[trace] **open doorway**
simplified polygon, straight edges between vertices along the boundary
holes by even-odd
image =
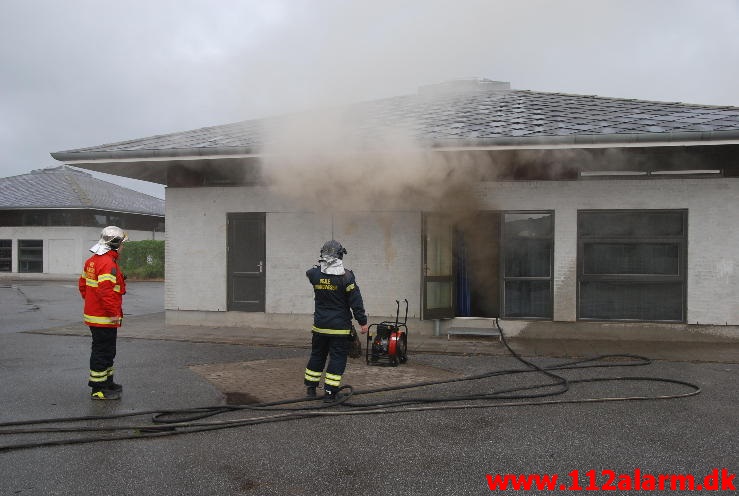
[[[455,285],[455,317],[478,317],[491,318],[500,316],[500,212],[481,211],[454,227],[453,242]]]
[[[423,319],[444,319],[458,317],[501,318],[552,318],[553,231],[554,217],[551,211],[481,211],[453,224],[441,214],[424,214],[424,250]]]
[[[491,318],[501,316],[500,274],[501,260],[501,212],[480,211],[452,224],[448,217],[442,214],[424,214],[424,296],[423,319],[445,319],[457,317],[472,317]]]

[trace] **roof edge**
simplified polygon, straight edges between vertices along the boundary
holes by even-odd
[[[601,134],[577,134],[561,136],[528,137],[524,136],[474,139],[421,140],[420,144],[431,149],[450,148],[501,147],[505,148],[550,147],[558,148],[565,147],[579,148],[584,147],[653,146],[667,146],[682,143],[691,143],[705,145],[715,141],[719,144],[739,144],[739,130],[728,131],[705,131],[666,133],[642,133],[605,135]],[[50,154],[56,160],[70,164],[89,162],[103,162],[137,160],[199,159],[216,158],[239,158],[262,156],[261,150],[251,147],[200,147],[192,148],[153,150],[129,150],[93,152],[69,151],[54,152]],[[725,141],[737,141],[737,143],[722,143]]]
[[[126,210],[110,208],[83,206],[45,206],[19,205],[20,206],[6,207],[0,206],[0,211],[25,210],[91,210],[105,212],[131,214],[141,215],[155,217],[165,217],[165,213],[156,213],[133,210]],[[156,198],[163,202],[166,200]]]
[[[426,144],[436,149],[451,146],[460,147],[533,147],[544,147],[548,146],[557,147],[570,146],[574,148],[590,146],[664,146],[668,144],[699,142],[704,145],[712,142],[739,141],[739,129],[729,131],[704,131],[669,133],[628,133],[603,135],[605,134],[578,134],[559,136],[529,137],[524,136],[518,137],[485,138],[479,139],[455,139],[435,140]]]
[[[64,151],[54,152],[50,154],[54,159],[62,162],[87,161],[126,159],[144,159],[161,158],[196,157],[203,158],[214,155],[236,155],[240,156],[247,155],[257,155],[258,153],[255,149],[247,147],[201,147],[197,148],[168,149],[148,150],[130,150],[89,152],[79,151]]]

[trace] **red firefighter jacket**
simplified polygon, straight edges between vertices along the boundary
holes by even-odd
[[[118,251],[112,250],[102,255],[93,255],[85,263],[82,275],[79,279],[79,290],[84,301],[84,323],[89,326],[102,327],[120,327],[122,320],[122,295],[126,293],[125,281],[117,261]]]

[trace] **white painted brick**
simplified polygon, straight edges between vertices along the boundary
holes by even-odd
[[[102,228],[96,227],[62,226],[28,226],[16,227],[0,226],[0,239],[12,239],[12,273],[17,273],[18,267],[18,240],[43,240],[43,273],[64,276],[78,276],[82,271],[84,262],[90,255],[89,248],[97,242]],[[128,234],[131,241],[136,241],[152,239],[164,239],[164,233],[147,231],[129,230]]]
[[[487,183],[474,193],[481,201],[482,208],[493,210],[551,210],[555,211],[554,320],[573,321],[576,317],[576,293],[577,211],[581,209],[688,209],[688,323],[739,325],[739,215],[739,178],[709,179],[598,180],[580,181],[540,181]],[[322,243],[332,236],[332,218],[329,213],[296,211],[294,206],[269,194],[264,188],[242,187],[238,188],[167,188],[167,274],[165,302],[167,310],[223,311],[226,307],[226,213],[231,212],[266,212],[267,246],[266,313],[285,314],[312,313],[312,293],[304,275],[305,270],[315,263]],[[347,248],[346,265],[355,271],[369,315],[394,316],[396,299],[408,298],[410,305],[409,316],[416,317],[420,314],[421,272],[421,212],[358,212],[336,215],[333,219],[333,235]]]

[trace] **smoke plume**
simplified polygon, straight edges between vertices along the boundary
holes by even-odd
[[[449,153],[434,151],[422,144],[416,137],[414,122],[407,122],[398,127],[371,125],[360,119],[353,120],[347,114],[338,111],[311,113],[282,119],[271,124],[267,133],[266,145],[263,151],[265,180],[273,192],[288,199],[301,209],[309,211],[393,211],[414,210],[444,212],[459,217],[480,209],[478,196],[473,194],[482,177],[489,176],[495,167],[488,158],[459,152]]]

